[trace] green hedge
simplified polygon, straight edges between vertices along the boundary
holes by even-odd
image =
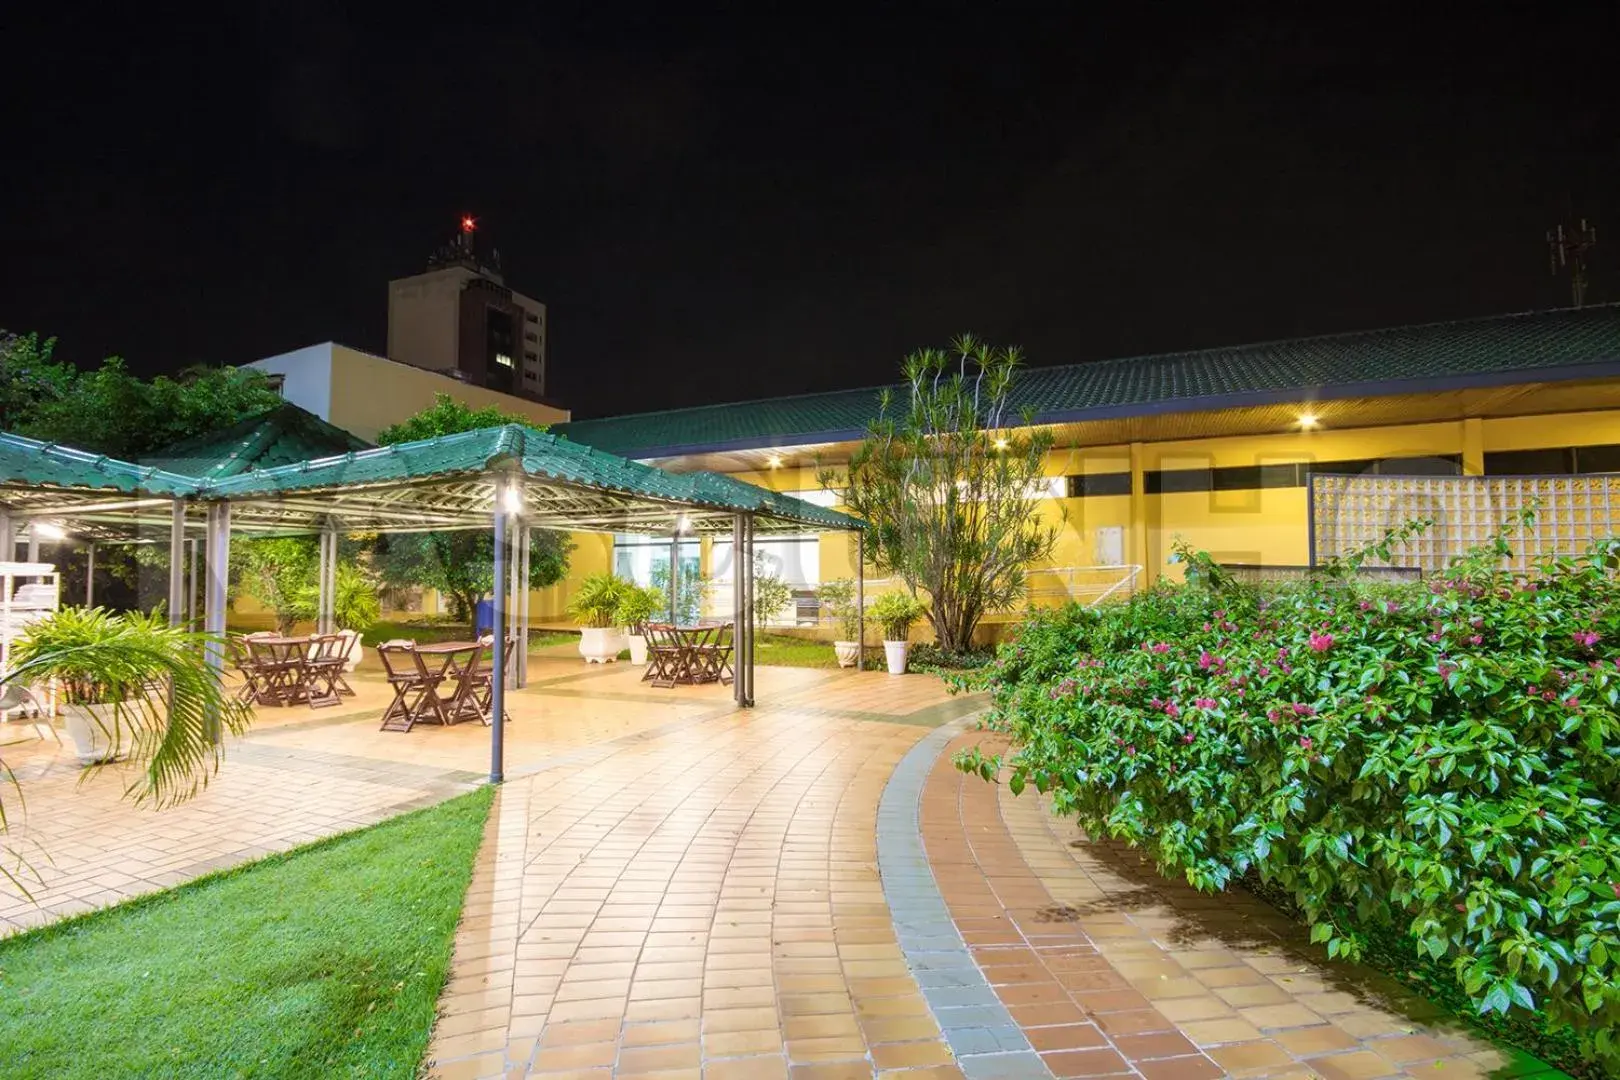
[[[1536,1011],[1550,1026],[1574,1029],[1589,1056],[1620,1066],[1620,688],[1620,541],[1608,541],[1581,558],[1548,563],[1526,578],[1499,571],[1502,544],[1460,562],[1445,580],[1377,589],[1327,581],[1263,590],[1231,586],[1206,558],[1194,557],[1204,584],[1154,591],[1121,605],[1034,615],[984,675],[995,696],[992,722],[1014,737],[1010,787],[1034,783],[1093,834],[1125,838],[1201,889],[1218,890],[1249,870],[1292,897],[1331,957],[1359,958],[1372,928],[1403,930],[1424,955],[1446,965],[1481,1012]],[[1002,763],[970,752],[958,766],[991,778]]]

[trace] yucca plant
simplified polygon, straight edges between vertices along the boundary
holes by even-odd
[[[627,590],[632,584],[607,572],[588,575],[581,583],[579,589],[568,605],[569,614],[587,628],[601,629],[613,626],[618,607]]]

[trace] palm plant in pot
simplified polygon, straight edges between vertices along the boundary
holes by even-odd
[[[836,622],[838,635],[833,642],[838,663],[841,668],[854,667],[860,661],[863,643],[861,638],[861,613],[856,601],[856,585],[852,578],[840,578],[823,583],[818,590],[819,600]]]
[[[665,598],[662,590],[627,583],[615,609],[614,621],[626,631],[631,664],[646,665],[647,659],[646,624],[665,607]]]
[[[905,592],[884,593],[872,606],[871,613],[883,628],[885,655],[890,675],[900,675],[906,672],[910,650],[909,635],[911,626],[926,614],[927,607],[914,596]]]
[[[633,584],[607,571],[584,577],[578,591],[569,603],[568,612],[582,627],[579,650],[588,663],[614,662],[623,646],[617,618],[618,608],[627,588],[634,588]]]
[[[14,645],[12,678],[26,684],[54,683],[67,729],[83,765],[126,758],[144,765],[145,781],[136,785],[141,797],[170,802],[193,794],[206,775],[203,766],[218,761],[222,733],[245,731],[252,716],[248,706],[232,696],[219,670],[209,664],[206,651],[224,645],[217,636],[171,627],[159,615],[115,614],[104,609],[64,608],[28,625],[25,636]]]

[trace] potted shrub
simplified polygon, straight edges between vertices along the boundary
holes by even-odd
[[[614,616],[615,622],[624,628],[628,643],[631,663],[644,666],[647,661],[646,623],[665,607],[665,598],[662,592],[655,588],[628,584],[620,598]]]
[[[336,586],[333,598],[333,616],[336,629],[345,639],[345,673],[354,671],[363,657],[362,637],[364,633],[381,618],[380,598],[375,578],[361,565],[340,562],[336,569]],[[297,612],[298,618],[312,620],[318,619],[319,587],[311,583],[299,593]]]
[[[63,608],[30,624],[14,646],[12,678],[24,683],[54,683],[63,720],[82,764],[90,765],[129,756],[149,763],[148,787],[157,792],[174,776],[189,769],[217,750],[214,735],[220,728],[240,733],[252,717],[248,706],[234,698],[206,657],[206,647],[221,648],[218,638],[169,626],[159,615],[116,615],[104,609]]]
[[[614,662],[624,645],[617,623],[617,610],[626,590],[635,586],[607,572],[586,576],[568,607],[568,612],[582,627],[579,650],[588,663]]]
[[[856,603],[856,587],[853,579],[843,578],[826,582],[818,588],[818,598],[836,621],[838,634],[833,643],[839,666],[845,668],[856,666],[861,657],[862,643],[859,639],[861,627],[860,612]]]
[[[926,613],[926,606],[915,597],[905,592],[886,593],[872,604],[871,613],[883,628],[885,653],[889,672],[893,675],[905,674],[910,651],[909,634],[911,626]]]

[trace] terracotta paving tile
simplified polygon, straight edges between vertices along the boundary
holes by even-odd
[[[1213,1048],[1208,1051],[1208,1056],[1230,1073],[1239,1073],[1260,1069],[1266,1069],[1294,1065],[1294,1056],[1275,1042],[1267,1039],[1253,1042],[1230,1044]]]
[[[1358,1050],[1341,1054],[1319,1057],[1311,1060],[1310,1065],[1328,1080],[1374,1080],[1399,1074],[1402,1070],[1386,1058],[1367,1050]]]
[[[1116,1051],[1106,1048],[1058,1051],[1041,1055],[1042,1060],[1056,1077],[1088,1077],[1131,1073],[1131,1067]]]
[[[706,1061],[702,1072],[703,1080],[786,1080],[789,1074],[787,1062],[779,1056],[732,1058]]]
[[[1138,1062],[1147,1059],[1177,1057],[1197,1054],[1199,1049],[1178,1032],[1159,1032],[1149,1034],[1116,1036],[1113,1040],[1115,1046],[1129,1061]]]
[[[1196,1056],[1137,1062],[1137,1068],[1147,1080],[1206,1080],[1227,1075],[1221,1067],[1206,1057]]]

